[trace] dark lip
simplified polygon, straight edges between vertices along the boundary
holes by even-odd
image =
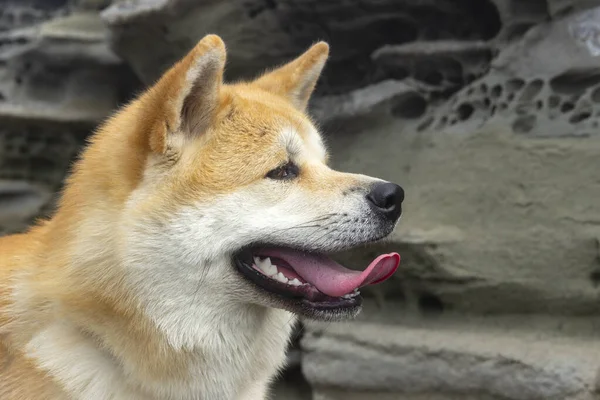
[[[290,287],[290,286],[272,279],[257,271],[251,266],[253,259],[253,249],[260,249],[260,247],[268,247],[268,245],[259,245],[257,246],[247,247],[235,254],[233,257],[234,264],[239,272],[244,277],[257,287],[262,290],[272,295],[277,296],[280,300],[289,304],[293,307],[294,305],[312,309],[321,312],[332,312],[336,313],[342,310],[353,309],[361,306],[363,300],[361,294],[351,298],[332,297],[320,292],[315,288],[311,286]]]

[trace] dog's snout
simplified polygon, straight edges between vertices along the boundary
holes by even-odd
[[[402,203],[404,199],[404,190],[400,186],[393,183],[385,182],[374,184],[367,196],[367,200],[374,209],[385,217],[390,220],[395,221],[399,218],[402,212]]]

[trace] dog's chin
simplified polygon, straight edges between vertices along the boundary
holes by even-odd
[[[261,244],[246,247],[235,253],[232,260],[234,266],[240,274],[254,289],[253,301],[262,305],[283,309],[310,319],[331,321],[354,318],[361,310],[363,300],[360,293],[359,288],[366,285],[379,283],[389,278],[397,268],[400,257],[395,253],[379,256],[362,272],[349,270],[338,264],[324,254],[296,247],[286,247]]]

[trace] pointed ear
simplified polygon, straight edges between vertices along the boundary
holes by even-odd
[[[303,111],[306,109],[309,99],[315,87],[328,57],[329,51],[328,43],[320,42],[314,45],[303,54],[294,60],[279,68],[265,74],[256,80],[254,84],[270,92],[277,94],[286,98],[297,108]]]
[[[207,129],[215,114],[220,102],[220,89],[222,84],[226,53],[225,46],[221,38],[215,35],[207,35],[182,59],[163,75],[157,83],[147,94],[148,98],[147,105],[148,119],[155,122],[150,130],[150,149],[157,153],[164,153],[175,143],[181,143],[181,135],[187,136],[195,135]]]

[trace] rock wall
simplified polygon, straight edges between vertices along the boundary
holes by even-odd
[[[1,0],[0,6],[0,233],[21,231],[40,215],[46,215],[52,210],[53,202],[71,162],[94,127],[130,96],[140,85],[139,80],[128,66],[110,49],[109,31],[98,14],[103,2],[95,1],[69,2],[65,0]]]
[[[337,0],[333,1],[245,0],[217,1],[173,0],[1,0],[0,23],[0,232],[21,231],[38,216],[48,214],[71,162],[96,124],[145,84],[149,84],[206,33],[219,33],[229,46],[227,79],[246,78],[297,55],[318,38],[331,43],[331,58],[310,109],[326,135],[337,168],[380,176],[403,184],[407,192],[404,218],[388,242],[337,255],[346,264],[360,268],[377,251],[400,250],[403,260],[395,279],[367,291],[366,312],[355,322],[340,324],[305,323],[291,351],[291,368],[278,385],[277,398],[352,399],[464,399],[483,400],[600,399],[600,178],[600,138],[600,1],[570,0]]]

